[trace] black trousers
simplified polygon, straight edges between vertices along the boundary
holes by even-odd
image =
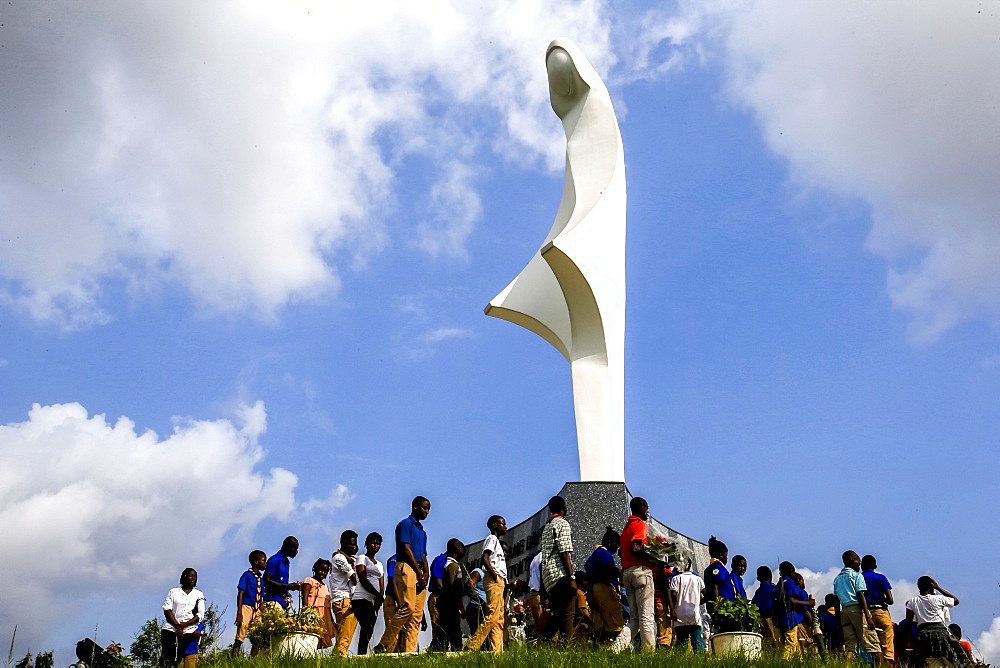
[[[551,616],[546,626],[542,631],[542,637],[548,640],[552,639],[557,632],[561,633],[563,642],[569,642],[573,636],[575,611],[576,611],[576,590],[571,587],[572,579],[568,576],[563,576],[548,593]]]
[[[352,609],[357,620],[359,628],[359,635],[357,651],[357,655],[362,655],[367,654],[370,642],[373,634],[378,612],[373,602],[366,599],[352,599],[351,603]]]
[[[461,620],[456,601],[439,598],[437,604],[438,620],[433,632],[432,648],[439,651],[456,651],[461,650],[463,639],[462,640]]]
[[[161,648],[160,665],[168,668],[177,666],[183,657],[181,653],[191,643],[194,638],[194,634],[186,634],[179,636],[172,630],[161,629]]]

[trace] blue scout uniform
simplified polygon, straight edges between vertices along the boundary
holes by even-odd
[[[739,598],[746,599],[747,597],[743,582],[742,577],[734,572],[731,575],[735,593]]]
[[[792,599],[803,601],[809,598],[808,594],[801,588],[789,576],[782,576],[781,581],[776,588],[775,597],[772,612],[772,619],[777,627],[784,632],[793,628],[804,621],[804,608],[793,604]]]
[[[762,618],[770,618],[772,611],[777,588],[772,582],[761,582],[751,601],[759,610]]]
[[[258,574],[252,569],[248,569],[242,575],[238,584],[238,590],[242,592],[240,601],[242,605],[249,606],[256,610],[260,608],[261,603],[263,599],[262,592],[262,575]]]
[[[704,579],[706,587],[706,600],[712,601],[714,596],[713,585],[718,585],[718,591],[719,599],[733,601],[736,597],[736,593],[731,575],[723,563],[716,559],[712,559],[709,565],[704,572]]]

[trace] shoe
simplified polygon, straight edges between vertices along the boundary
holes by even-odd
[[[383,644],[379,644],[372,648],[372,654],[383,654],[387,653],[387,649]]]

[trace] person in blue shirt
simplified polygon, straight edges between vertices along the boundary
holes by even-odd
[[[878,654],[881,650],[874,628],[874,623],[863,592],[867,591],[867,585],[861,573],[861,559],[854,550],[846,550],[842,556],[844,567],[834,579],[833,588],[841,603],[841,624],[844,633],[847,650],[851,652],[858,652],[859,648],[869,654]]]
[[[737,598],[746,599],[747,597],[743,581],[743,576],[747,572],[748,564],[746,558],[742,555],[735,555],[732,560],[732,565],[731,576],[735,594]]]
[[[402,651],[415,652],[422,621],[429,571],[426,548],[427,536],[422,523],[429,515],[432,503],[425,497],[417,495],[411,503],[411,514],[398,523],[395,530],[396,554],[397,560],[393,579],[399,599],[399,604],[392,619],[385,619],[386,629],[378,645],[373,649],[374,653],[393,652],[397,648],[399,632],[405,630],[405,646]]]
[[[300,591],[302,586],[301,580],[289,583],[290,560],[299,554],[299,541],[293,536],[289,536],[284,539],[280,550],[267,560],[263,578],[264,586],[264,605],[276,605],[284,609],[288,607],[291,591]]]
[[[178,664],[178,668],[193,668],[197,665],[199,656],[199,648],[200,640],[204,632],[204,626],[203,622],[198,622],[196,629],[193,633],[182,636],[186,642],[179,648],[179,654],[181,654],[181,658]]]
[[[233,656],[242,655],[243,643],[250,625],[259,613],[263,600],[263,572],[266,567],[267,554],[260,550],[253,550],[248,557],[250,567],[242,575],[238,584],[238,597],[235,622],[237,629],[235,640],[231,650]],[[251,656],[256,656],[259,651],[258,647],[251,645]]]
[[[863,557],[861,561],[862,575],[867,588],[863,593],[874,624],[874,628],[879,631],[878,638],[881,650],[880,659],[882,663],[890,664],[894,663],[894,630],[892,618],[888,610],[893,603],[892,587],[887,578],[882,574],[876,571],[877,565],[876,558],[869,554]]]
[[[393,554],[386,560],[385,567],[385,590],[382,610],[383,612],[383,620],[387,620],[392,619],[401,601],[399,594],[396,588],[394,578],[397,560],[397,555]],[[399,639],[403,637],[401,631],[397,636],[397,644],[406,642]]]
[[[447,553],[443,552],[432,560],[430,566],[430,571],[427,589],[428,594],[427,601],[427,607],[433,636],[437,638],[439,634],[437,629],[438,619],[437,600],[443,584],[444,571],[447,560]]]
[[[784,561],[779,566],[780,579],[776,591],[772,611],[772,618],[782,636],[785,649],[784,653],[786,657],[793,656],[802,644],[809,641],[811,637],[811,630],[805,628],[803,623],[805,619],[805,610],[815,605],[814,599],[801,587],[795,581],[795,566],[788,561]]]
[[[616,637],[624,627],[621,599],[619,595],[621,573],[614,556],[620,546],[620,535],[609,525],[600,543],[586,562],[584,568],[588,581],[592,584],[589,598],[592,610],[591,615],[594,625],[595,639],[600,643],[608,642]]]
[[[776,591],[776,587],[773,583],[773,571],[767,566],[759,566],[756,572],[756,577],[759,585],[751,601],[760,611],[762,633],[764,642],[771,646],[776,646],[782,642],[778,634],[772,618],[772,611]]]
[[[722,542],[711,536],[708,543],[708,547],[711,560],[704,572],[705,592],[705,600],[708,606],[710,614],[716,600],[735,600],[736,594],[731,575],[725,566],[728,560],[728,547]]]
[[[845,644],[843,632],[840,621],[840,601],[836,594],[830,594],[825,595],[825,603],[823,612],[820,617],[821,627],[822,627],[825,644],[828,651],[835,654],[843,654],[845,649]]]

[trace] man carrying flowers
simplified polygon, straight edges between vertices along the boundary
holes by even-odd
[[[654,651],[656,644],[656,631],[654,585],[652,565],[645,549],[648,539],[647,529],[648,503],[641,497],[633,497],[630,502],[631,513],[621,534],[621,563],[623,571],[623,581],[631,614],[629,622],[616,639],[612,647],[613,651],[620,652],[630,645],[632,639],[636,633],[640,633],[643,651]]]

